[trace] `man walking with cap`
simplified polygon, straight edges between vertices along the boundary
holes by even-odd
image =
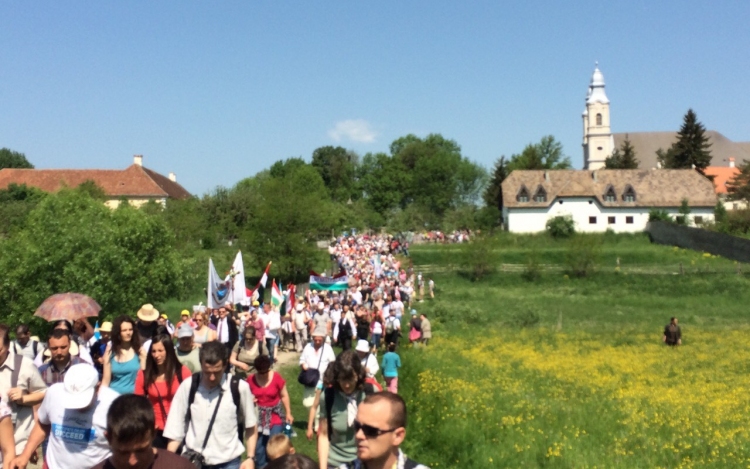
[[[201,371],[199,353],[200,347],[196,346],[193,341],[194,331],[192,327],[187,323],[183,323],[177,330],[178,345],[176,349],[177,358],[181,364],[189,368],[192,374]]]
[[[99,374],[92,365],[85,363],[72,365],[65,375],[63,382],[55,384],[48,389],[38,412],[38,419],[22,453],[13,460],[11,467],[20,469],[24,469],[40,444],[49,435],[49,442],[45,456],[45,460],[49,469],[63,469],[74,468],[91,469],[111,455],[105,435],[108,409],[113,401],[118,397],[118,393],[106,387],[99,387]]]
[[[356,351],[361,361],[362,366],[365,370],[367,378],[375,378],[379,368],[377,357],[369,352],[371,351],[370,346],[367,340],[361,339],[357,341]]]
[[[325,342],[326,334],[325,330],[317,329],[312,333],[312,342],[305,346],[299,360],[300,366],[302,371],[311,370],[318,370],[319,376],[318,385],[322,384],[323,376],[330,363],[335,362],[335,355],[331,346]],[[303,396],[303,406],[309,410],[314,405],[316,385],[304,387]],[[315,429],[317,430],[317,421],[318,417],[316,413]]]

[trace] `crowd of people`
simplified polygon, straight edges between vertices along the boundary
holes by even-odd
[[[309,291],[295,299],[296,306],[284,317],[270,304],[222,305],[217,308],[196,307],[182,312],[175,326],[151,304],[143,305],[134,316],[120,316],[95,330],[86,319],[55,321],[44,345],[24,324],[14,330],[0,324],[0,443],[3,468],[25,468],[42,451],[44,468],[189,468],[228,469],[261,467],[312,467],[305,456],[293,453],[294,418],[287,383],[277,367],[279,347],[299,351],[300,372],[295,386],[301,386],[308,425],[306,435],[311,439],[317,435],[318,468],[358,468],[379,469],[424,467],[407,458],[399,448],[405,436],[406,405],[398,393],[398,373],[402,363],[397,349],[403,340],[426,347],[431,337],[430,320],[411,307],[425,298],[424,277],[410,268],[403,268],[395,252],[404,248],[387,236],[341,236],[331,248],[331,256],[348,275],[348,288],[340,291]],[[428,294],[434,298],[434,282],[428,278]]]

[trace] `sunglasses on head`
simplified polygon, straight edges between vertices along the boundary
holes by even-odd
[[[365,424],[363,424],[357,420],[355,420],[353,426],[356,434],[361,429],[366,438],[374,438],[382,435],[388,433],[395,431],[399,427],[386,430],[382,430],[378,428]]]

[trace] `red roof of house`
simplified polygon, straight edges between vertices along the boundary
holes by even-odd
[[[717,194],[727,194],[727,189],[726,184],[740,172],[739,168],[735,167],[721,166],[710,166],[705,168],[704,172],[706,176],[713,177],[714,188]]]
[[[192,195],[179,184],[160,174],[138,165],[134,164],[123,170],[85,170],[63,169],[21,169],[7,168],[0,170],[0,188],[7,188],[12,182],[19,185],[23,184],[40,189],[46,192],[54,192],[66,187],[76,187],[88,180],[92,180],[103,189],[106,195],[112,198],[121,197],[167,198],[182,199],[188,198]]]

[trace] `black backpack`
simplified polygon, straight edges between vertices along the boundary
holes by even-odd
[[[233,402],[236,408],[236,414],[238,430],[238,438],[244,444],[244,437],[245,427],[244,414],[241,407],[241,402],[239,390],[239,384],[240,378],[235,376],[231,376],[230,386]],[[196,393],[201,381],[201,373],[199,372],[192,375],[192,379],[188,402],[188,408],[185,420],[189,424],[191,417],[191,412],[190,407],[194,401]]]

